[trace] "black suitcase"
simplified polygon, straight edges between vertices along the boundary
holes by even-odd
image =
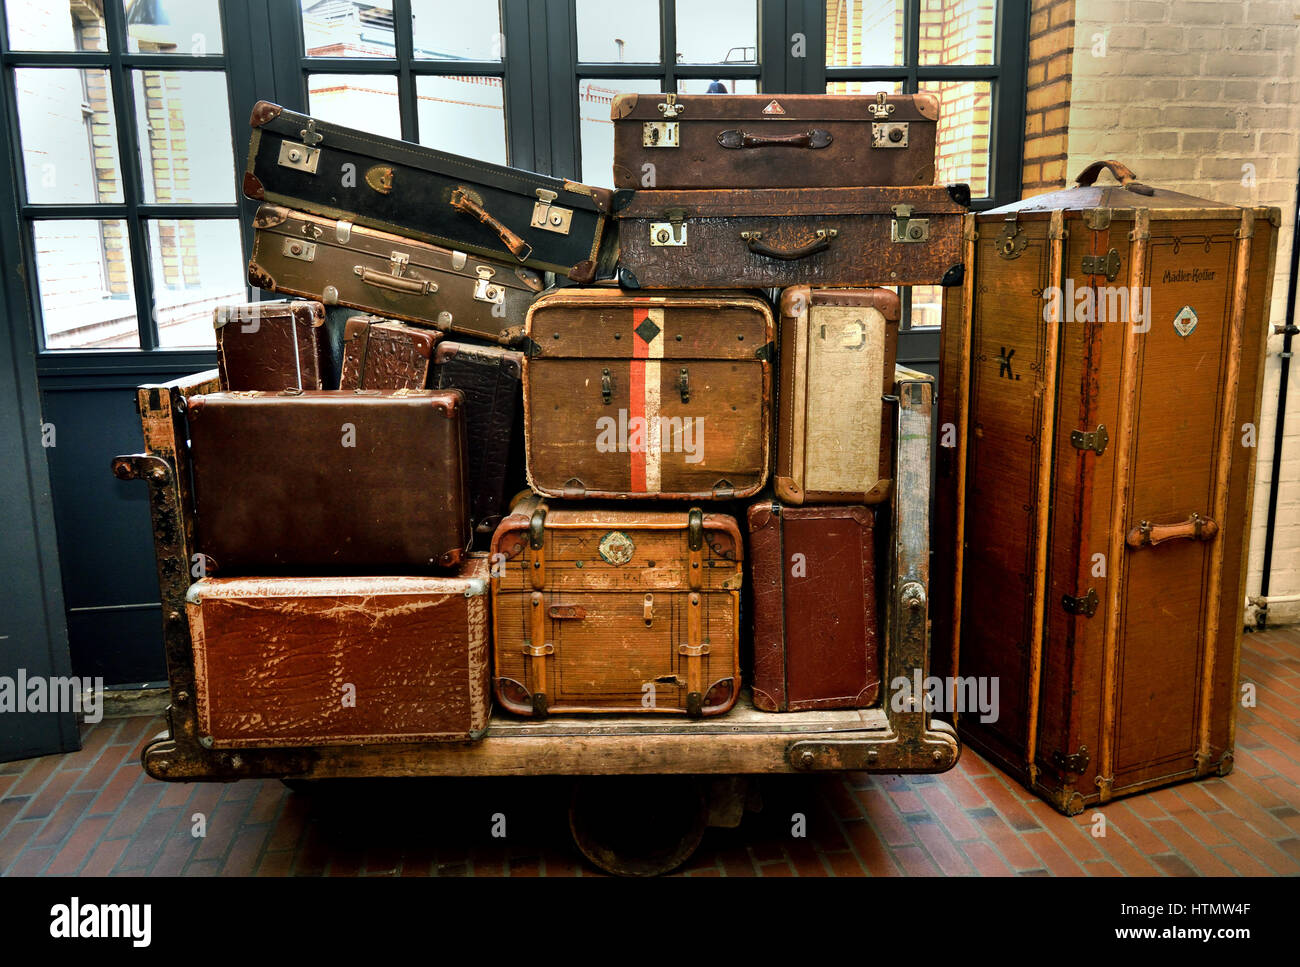
[[[561,273],[579,283],[612,274],[617,242],[609,218],[616,193],[559,178],[462,157],[415,144],[365,133],[300,114],[262,100],[255,105],[250,119],[253,130],[242,190],[250,198],[273,202],[450,247],[499,258],[514,259],[533,268]]]
[[[439,344],[434,354],[433,386],[440,390],[458,389],[463,395],[467,438],[470,442],[467,471],[469,480],[471,513],[477,533],[491,534],[508,509],[507,500],[519,487],[510,487],[511,472],[518,469],[512,459],[522,440],[521,399],[522,353],[496,347],[447,341]]]

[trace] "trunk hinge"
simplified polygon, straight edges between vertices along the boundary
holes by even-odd
[[[1092,451],[1099,456],[1103,455],[1108,445],[1109,439],[1108,432],[1104,425],[1099,424],[1094,431],[1073,430],[1070,435],[1070,444],[1078,450]]]
[[[1121,259],[1116,249],[1110,248],[1106,255],[1083,255],[1081,262],[1082,273],[1087,276],[1104,275],[1107,281],[1113,281],[1118,276],[1121,266]]]
[[[1099,600],[1097,593],[1094,588],[1089,588],[1082,596],[1062,595],[1062,606],[1065,611],[1070,614],[1092,617],[1097,611]]]
[[[1090,759],[1090,755],[1086,745],[1081,745],[1076,753],[1068,754],[1058,751],[1053,752],[1051,758],[1052,765],[1062,772],[1081,774],[1086,771]]]

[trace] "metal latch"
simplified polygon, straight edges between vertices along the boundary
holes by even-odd
[[[545,521],[547,512],[545,507],[535,509],[530,517],[529,528],[529,545],[532,550],[540,550],[543,546]]]
[[[1070,444],[1078,450],[1090,450],[1101,456],[1105,451],[1109,442],[1108,432],[1104,425],[1099,424],[1094,431],[1075,430],[1070,433]]]
[[[289,237],[283,239],[283,256],[309,262],[314,260],[316,249],[316,243]]]
[[[677,93],[665,93],[665,101],[658,104],[658,109],[663,116],[669,119],[674,118],[685,111],[685,105],[677,103]]]
[[[536,194],[539,200],[535,204],[532,216],[532,226],[543,230],[566,235],[570,232],[573,215],[573,210],[553,204],[559,195],[554,191],[538,187]]]
[[[887,117],[893,113],[895,109],[895,105],[888,103],[887,94],[878,90],[875,103],[868,105],[868,111],[873,117],[878,118]]]
[[[690,402],[690,395],[689,372],[688,368],[682,367],[679,372],[679,391],[681,402],[685,404]]]
[[[280,144],[278,163],[282,166],[316,175],[319,162],[320,149],[303,144],[285,141]]]
[[[1016,214],[1012,213],[1006,218],[1003,230],[995,243],[995,250],[1000,257],[1007,260],[1013,260],[1019,257],[1027,245],[1028,237],[1019,227]]]
[[[650,226],[651,246],[656,247],[670,246],[675,247],[682,247],[687,245],[687,226],[685,222],[685,210],[678,208],[666,210],[665,215],[668,221],[660,222],[652,222]]]
[[[679,121],[652,121],[643,123],[643,147],[652,148],[676,148],[680,146]]]
[[[701,551],[703,546],[703,511],[698,508],[691,508],[688,512],[688,526],[687,530],[688,550],[693,551]]]
[[[612,377],[609,368],[602,369],[601,386],[603,403],[606,405],[610,404],[612,399]]]
[[[909,122],[872,122],[872,148],[907,148],[909,140]]]
[[[1064,772],[1081,774],[1086,771],[1090,758],[1089,752],[1086,745],[1081,745],[1076,753],[1067,754],[1057,750],[1052,753],[1051,762],[1057,769]]]
[[[390,255],[390,272],[392,276],[397,277],[403,276],[409,264],[410,258],[408,253],[393,251]]]
[[[1081,615],[1091,618],[1096,612],[1099,600],[1096,590],[1090,587],[1083,596],[1062,595],[1062,607],[1068,614]]]
[[[477,279],[474,289],[473,296],[475,300],[499,305],[504,303],[504,287],[494,284],[490,281],[495,274],[495,270],[489,266],[476,266]]]
[[[898,204],[891,207],[894,218],[891,224],[891,241],[898,243],[915,243],[929,241],[929,218],[912,218],[913,206],[905,204]]]
[[[1112,248],[1104,256],[1098,255],[1086,255],[1082,257],[1082,271],[1084,275],[1104,275],[1108,281],[1113,281],[1118,275],[1121,265],[1121,259],[1116,249]]]

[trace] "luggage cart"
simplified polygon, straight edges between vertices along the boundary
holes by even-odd
[[[527,721],[496,711],[485,737],[476,742],[354,745],[216,750],[200,735],[192,644],[185,609],[186,593],[198,574],[185,428],[185,398],[218,390],[216,370],[166,383],[140,386],[138,396],[145,452],[114,458],[113,471],[118,478],[148,484],[170,688],[167,731],[146,746],[141,761],[148,775],[162,781],[227,781],[276,777],[295,787],[308,781],[338,778],[464,776],[580,776],[569,811],[571,832],[579,849],[601,869],[626,875],[665,873],[690,857],[707,826],[737,826],[744,812],[747,777],[774,774],[862,771],[889,773],[943,772],[955,765],[961,750],[953,729],[932,717],[914,686],[908,696],[887,686],[903,677],[913,684],[928,677],[928,574],[933,378],[898,366],[894,386],[897,421],[894,492],[888,503],[891,557],[885,610],[882,702],[871,709],[767,713],[756,711],[745,692],[730,713],[712,719],[651,721],[643,716],[557,717]]]

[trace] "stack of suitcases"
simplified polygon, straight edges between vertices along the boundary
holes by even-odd
[[[492,703],[519,716],[583,713],[721,716],[742,700],[766,711],[873,707],[883,699],[877,586],[887,578],[875,509],[890,497],[896,413],[892,405],[901,285],[960,283],[966,187],[934,185],[937,101],[933,96],[663,96],[616,98],[614,191],[472,160],[343,128],[263,102],[256,106],[244,193],[261,202],[248,272],[252,285],[289,297],[216,312],[221,390],[186,400],[200,574],[188,596],[202,744],[218,748],[477,739],[487,731]]]

